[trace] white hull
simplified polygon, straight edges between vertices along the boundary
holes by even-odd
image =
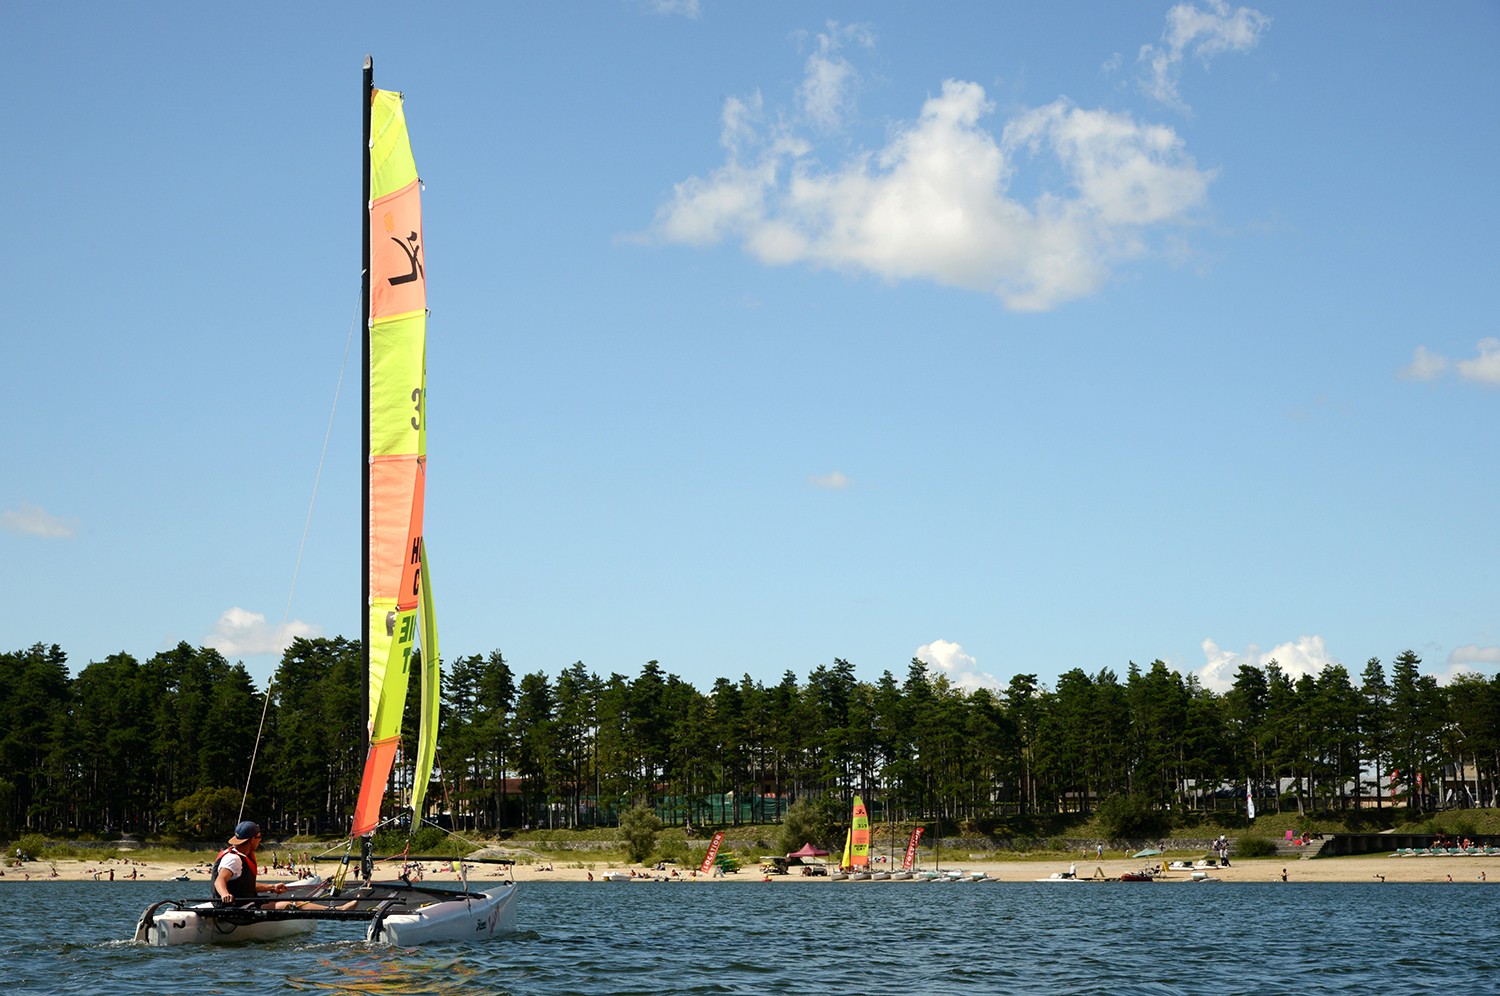
[[[408,946],[437,941],[479,941],[514,932],[516,925],[515,901],[517,888],[514,884],[497,884],[486,892],[408,893],[407,905],[384,901],[393,897],[390,892],[366,900],[362,911],[331,911],[324,907],[295,912],[269,910],[259,914],[228,912],[210,903],[181,905],[171,900],[149,908],[136,927],[135,940],[155,946],[236,943],[274,941],[311,933],[319,920],[357,921],[364,927],[366,940],[387,944]],[[255,918],[253,922],[233,923],[237,916],[241,919]],[[318,904],[331,902],[324,897]],[[429,901],[416,905],[424,897]]]
[[[414,911],[388,915],[382,920],[371,922],[366,939],[388,944],[405,946],[445,940],[487,940],[495,936],[514,932],[516,925],[516,885],[498,885],[483,893],[476,893],[464,898],[444,900],[421,907]]]
[[[283,920],[236,925],[208,916],[201,916],[189,909],[156,912],[148,925],[144,921],[137,927],[136,940],[155,946],[170,946],[195,944],[241,943],[273,941],[310,933],[316,924],[310,920]]]

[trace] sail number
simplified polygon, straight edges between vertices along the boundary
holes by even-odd
[[[421,430],[422,426],[421,422],[424,398],[425,393],[423,388],[419,387],[413,389],[411,393],[411,398],[415,413],[410,420],[411,425],[414,430]]]

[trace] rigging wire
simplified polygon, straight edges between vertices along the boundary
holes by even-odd
[[[322,473],[325,467],[342,385],[346,373],[355,330],[358,325],[358,307],[351,321],[331,407],[321,453],[316,472],[282,621],[277,632],[276,646],[281,648],[285,638],[301,565],[306,546]],[[241,800],[237,823],[243,819],[250,785],[264,732],[275,675],[274,670],[268,681]]]

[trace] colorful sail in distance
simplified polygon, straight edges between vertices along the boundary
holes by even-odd
[[[867,809],[861,797],[855,796],[853,802],[853,813],[850,837],[851,843],[849,858],[850,866],[857,868],[868,868],[870,863],[870,825]]]
[[[365,638],[368,650],[369,750],[351,832],[354,837],[367,833],[378,824],[380,806],[398,748],[410,666],[418,643],[420,605],[426,601],[421,658],[435,668],[438,658],[426,582],[423,518],[425,483],[425,364],[426,296],[419,186],[399,93],[370,88],[368,154],[369,236],[365,251],[369,293],[367,379],[367,613]],[[418,777],[414,794],[425,790],[426,777]],[[435,736],[435,728],[418,736]]]

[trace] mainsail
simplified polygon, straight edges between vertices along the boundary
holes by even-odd
[[[360,836],[374,829],[400,741],[401,724],[413,654],[421,643],[423,727],[418,736],[411,809],[419,817],[434,754],[438,692],[438,650],[423,532],[426,457],[425,390],[426,292],[419,181],[410,146],[400,93],[367,86],[364,267],[366,295],[365,376],[365,538],[364,589],[369,749],[350,835]]]
[[[195,900],[165,899],[147,908],[137,924],[135,940],[156,945],[204,944],[277,938],[310,931],[319,920],[366,922],[365,940],[407,947],[428,941],[485,940],[515,931],[517,886],[512,881],[475,892],[412,884],[404,873],[398,883],[373,881],[373,837],[398,748],[411,664],[419,657],[422,665],[420,726],[415,743],[415,773],[410,802],[416,830],[435,756],[440,661],[433,608],[431,576],[423,536],[425,461],[425,274],[418,181],[398,93],[374,89],[372,59],[366,57],[361,98],[364,127],[362,276],[364,321],[363,544],[361,589],[362,647],[368,684],[367,713],[369,748],[351,834],[361,838],[361,883],[345,888],[351,845],[335,882],[302,887],[263,903],[251,898],[227,906]]]
[[[850,839],[851,843],[849,861],[851,867],[868,869],[870,862],[870,827],[867,807],[860,796],[854,796]]]

